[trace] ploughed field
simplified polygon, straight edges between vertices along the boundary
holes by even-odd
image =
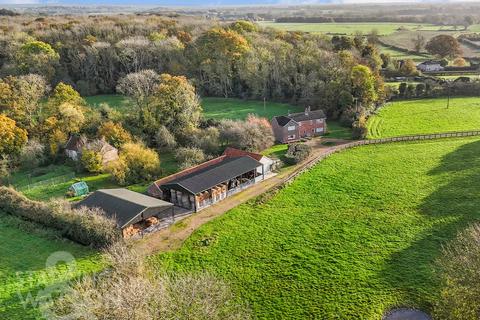
[[[66,240],[58,240],[61,238],[53,231],[49,231],[15,217],[10,216],[0,212],[0,268],[0,319],[18,320],[45,319],[41,311],[48,300],[44,300],[63,286],[63,282],[72,280],[83,274],[99,271],[102,267],[99,255],[89,249]]]
[[[363,146],[331,156],[268,199],[251,201],[232,210],[196,231],[178,251],[159,255],[150,261],[175,272],[183,270],[205,270],[225,279],[250,306],[256,319],[379,319],[387,309],[397,306],[413,306],[429,311],[440,289],[433,270],[434,261],[440,254],[441,246],[450,240],[469,223],[480,218],[480,138],[459,138],[416,142]]]
[[[450,105],[447,109],[447,97],[441,97],[443,98],[397,101],[390,103],[381,109],[377,115],[371,116],[367,123],[368,129],[368,138],[379,138],[401,136],[405,135],[437,133],[455,131],[459,131],[480,130],[480,97],[454,97],[450,99]]]

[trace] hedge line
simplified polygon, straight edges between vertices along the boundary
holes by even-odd
[[[31,221],[38,223],[44,226],[58,230],[62,236],[78,243],[99,248],[107,246],[120,239],[120,234],[116,226],[115,221],[104,216],[100,210],[94,210],[85,208],[73,209],[68,202],[59,200],[46,203],[31,200],[15,190],[7,187],[0,187],[0,212],[4,212]]]

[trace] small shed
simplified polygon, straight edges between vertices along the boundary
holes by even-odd
[[[83,181],[80,181],[71,185],[68,190],[68,193],[75,197],[85,195],[89,193],[89,188],[87,184]]]

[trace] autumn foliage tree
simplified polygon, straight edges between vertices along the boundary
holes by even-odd
[[[228,97],[232,93],[233,87],[233,76],[236,66],[237,61],[247,53],[250,49],[248,41],[240,34],[233,30],[227,30],[220,28],[215,28],[208,31],[198,38],[195,43],[194,50],[190,53],[198,59],[200,85],[204,88],[208,90],[210,94]]]
[[[105,138],[106,141],[112,145],[117,148],[121,147],[124,144],[132,141],[132,136],[128,131],[124,129],[121,123],[115,123],[112,121],[107,121],[101,125],[98,131],[98,136]]]
[[[42,75],[48,79],[52,79],[55,73],[55,69],[58,64],[60,57],[50,44],[41,41],[31,40],[22,45],[16,55],[17,61],[17,65],[20,71],[26,74],[30,73],[34,73]]]
[[[22,147],[26,144],[27,140],[27,134],[26,130],[22,129],[17,126],[15,121],[4,115],[0,113],[0,158],[12,155],[17,155],[21,151]]]
[[[441,58],[450,58],[452,59],[462,54],[462,51],[459,43],[455,37],[448,35],[438,35],[429,40],[425,47],[428,52]]]

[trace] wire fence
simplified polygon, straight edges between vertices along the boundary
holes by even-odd
[[[21,191],[34,189],[36,188],[48,186],[52,186],[57,185],[62,183],[66,183],[76,178],[76,176],[74,172],[70,173],[44,180],[32,183],[28,183],[23,185],[15,186],[17,190]]]

